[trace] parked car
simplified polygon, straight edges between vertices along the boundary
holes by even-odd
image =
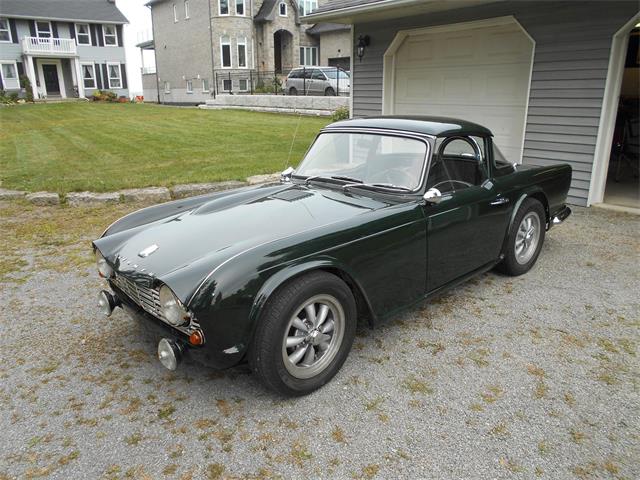
[[[265,385],[284,395],[305,395],[329,381],[345,362],[354,338],[358,318],[365,319],[373,325],[493,267],[508,275],[521,275],[531,269],[540,254],[547,230],[567,218],[571,212],[565,202],[571,179],[571,167],[563,164],[540,167],[510,164],[504,160],[488,129],[467,121],[426,117],[383,117],[336,122],[321,130],[298,168],[284,171],[281,182],[194,197],[145,208],[115,221],[93,245],[100,274],[112,289],[100,291],[99,306],[107,317],[118,306],[158,333],[158,358],[166,368],[175,369],[185,355],[220,369],[246,361]]]
[[[349,73],[336,67],[300,67],[292,70],[287,77],[285,84],[285,92],[290,95],[323,95],[327,96],[344,95],[349,95],[350,89],[350,77]]]

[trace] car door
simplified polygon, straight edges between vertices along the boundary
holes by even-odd
[[[314,69],[312,75],[312,95],[323,95],[325,88],[327,84],[326,77],[322,71],[318,69]]]
[[[509,216],[509,200],[502,197],[495,182],[489,176],[490,171],[485,138],[461,136],[441,139],[436,145],[427,180],[427,189],[437,189],[441,195],[439,203],[426,202],[425,215],[427,226],[427,291],[430,292],[493,262],[499,258]]]

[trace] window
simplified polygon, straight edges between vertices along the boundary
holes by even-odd
[[[171,89],[170,82],[166,81],[164,83],[164,92],[165,94],[169,94],[171,93]]]
[[[189,79],[190,80],[186,80],[186,91],[188,94],[192,94],[193,92],[193,80]]]
[[[247,68],[247,59],[246,38],[239,38],[237,41],[237,52],[238,64],[238,68]]]
[[[240,79],[239,82],[239,90],[242,91],[248,91],[248,80],[246,79]]]
[[[232,81],[229,79],[223,79],[223,91],[229,91],[229,93],[232,89]]]
[[[103,30],[104,46],[118,46],[117,33],[115,25],[103,25]]]
[[[323,80],[323,81],[327,79],[323,72],[317,69],[316,69],[314,70],[313,70],[311,78],[315,80]]]
[[[451,139],[439,140],[436,144],[438,155],[434,157],[429,172],[427,183],[427,188],[436,188],[442,192],[451,192],[480,185],[488,178],[484,150],[484,139],[477,137],[455,137]],[[480,151],[476,152],[476,143]],[[476,156],[480,153],[480,161]]]
[[[17,74],[17,67],[15,62],[7,62],[5,63],[1,63],[1,69],[0,71],[4,88],[8,90],[19,89],[20,86]]]
[[[244,16],[245,14],[245,0],[236,0],[236,14],[240,16]]]
[[[46,21],[37,21],[36,24],[36,34],[38,38],[51,38],[52,36],[52,30],[50,22]]]
[[[287,15],[287,5],[284,1],[279,3],[279,15],[282,16],[286,17]]]
[[[219,15],[229,15],[229,0],[219,0]]]
[[[76,40],[78,45],[92,45],[90,32],[90,28],[88,24],[75,24],[76,36]]]
[[[318,4],[317,0],[299,0],[298,4],[299,6],[300,15],[304,16],[309,14],[313,12],[314,10],[318,8]]]
[[[184,3],[185,19],[189,19],[190,18],[189,11],[189,0],[185,0]]]
[[[231,55],[231,47],[229,37],[221,37],[221,54],[222,68],[231,68],[232,64]]]
[[[318,65],[318,58],[317,47],[300,47],[300,65],[307,66],[313,66]]]
[[[209,79],[202,79],[202,92],[205,93],[209,93],[210,89],[209,84]]]
[[[174,3],[172,6],[173,11],[174,23],[177,23],[178,21],[177,7]]]
[[[86,63],[81,64],[84,86],[85,89],[96,89],[96,81],[94,64],[90,63]]]
[[[7,42],[11,43],[12,42],[12,38],[10,26],[9,21],[7,18],[0,18],[0,42]]]
[[[121,66],[117,63],[107,63],[108,75],[108,81],[110,89],[115,89],[122,88]]]

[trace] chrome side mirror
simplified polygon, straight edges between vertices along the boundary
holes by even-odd
[[[436,188],[431,188],[424,194],[423,198],[426,202],[428,204],[438,204],[442,201],[443,197],[441,192]]]
[[[290,182],[291,180],[292,175],[295,171],[295,169],[291,166],[281,172],[281,174],[280,178],[282,182]]]

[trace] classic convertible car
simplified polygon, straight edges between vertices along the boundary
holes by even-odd
[[[99,292],[99,307],[107,317],[119,306],[158,333],[158,358],[166,368],[175,369],[185,355],[216,368],[225,368],[246,361],[265,385],[284,395],[306,395],[334,377],[350,351],[359,317],[374,324],[414,304],[494,267],[508,276],[524,274],[536,263],[547,230],[571,214],[565,202],[571,180],[571,166],[560,164],[538,167],[507,163],[493,142],[491,131],[477,124],[446,118],[422,117],[382,117],[342,121],[322,129],[297,169],[288,168],[277,183],[210,194],[157,205],[129,214],[108,227],[100,239],[93,242],[99,272],[112,289]]]

